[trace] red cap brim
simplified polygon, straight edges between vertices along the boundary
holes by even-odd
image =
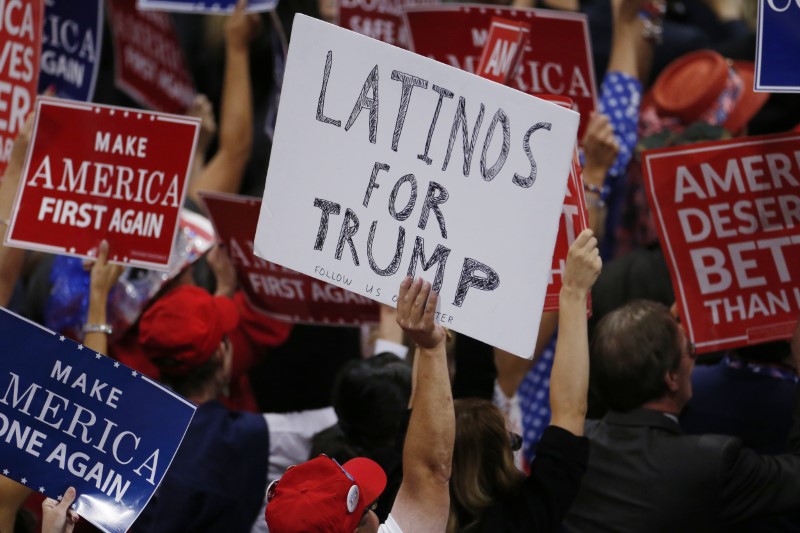
[[[362,492],[364,501],[366,505],[370,505],[381,495],[385,488],[387,483],[387,478],[382,468],[375,462],[369,459],[361,457],[357,457],[345,463],[343,467],[354,479]]]
[[[237,307],[231,298],[220,296],[214,296],[213,301],[214,307],[216,308],[220,326],[221,328],[221,333],[226,334],[231,332],[238,326],[239,320],[239,312]]]

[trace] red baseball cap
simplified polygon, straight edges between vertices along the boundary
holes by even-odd
[[[352,533],[358,526],[368,506],[375,502],[385,488],[387,480],[385,473],[378,464],[368,458],[355,458],[341,465],[324,454],[303,464],[289,468],[284,475],[269,487],[265,517],[270,533]]]
[[[164,375],[183,375],[207,362],[221,343],[225,335],[235,329],[239,320],[239,312],[231,298],[211,296],[206,290],[195,286],[185,285],[172,289],[154,303],[141,317],[139,328],[139,342],[144,352],[151,360],[163,363],[158,366]]]

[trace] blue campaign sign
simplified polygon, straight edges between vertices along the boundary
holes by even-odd
[[[56,500],[71,485],[78,491],[77,512],[104,532],[123,533],[131,526],[151,497],[167,470],[194,414],[194,405],[137,372],[64,337],[0,308],[0,336],[3,340],[3,351],[0,357],[0,473]]]
[[[201,13],[228,13],[234,10],[237,0],[137,0],[137,8],[141,10],[154,10],[176,12]],[[248,0],[246,12],[264,12],[274,10],[278,4],[278,0]]]
[[[800,0],[759,0],[755,82],[755,90],[769,92],[800,92],[800,11]]]
[[[55,87],[57,97],[83,101],[92,101],[100,60],[103,20],[103,0],[45,0],[45,8],[43,30],[43,42],[40,65],[39,92],[43,92],[51,85]]]

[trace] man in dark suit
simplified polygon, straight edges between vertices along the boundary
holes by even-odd
[[[602,420],[587,422],[586,435],[591,441],[589,463],[579,494],[564,523],[566,531],[659,532],[724,530],[746,519],[776,512],[800,509],[800,395],[796,406],[788,454],[763,456],[743,447],[739,438],[714,435],[683,435],[676,417],[691,398],[691,376],[694,365],[694,348],[683,330],[664,305],[640,301],[630,303],[606,316],[597,326],[591,354],[593,388],[610,410]],[[795,361],[800,360],[800,326],[791,345]]]

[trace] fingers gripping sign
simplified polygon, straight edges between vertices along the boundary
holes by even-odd
[[[444,342],[446,335],[443,327],[435,323],[435,314],[438,301],[438,293],[433,291],[430,283],[419,278],[413,280],[407,276],[401,283],[397,304],[397,322],[420,348],[431,349]]]
[[[563,287],[568,290],[573,290],[582,295],[587,294],[599,275],[602,267],[602,261],[599,255],[598,244],[597,240],[589,228],[580,233],[569,249],[563,281]]]

